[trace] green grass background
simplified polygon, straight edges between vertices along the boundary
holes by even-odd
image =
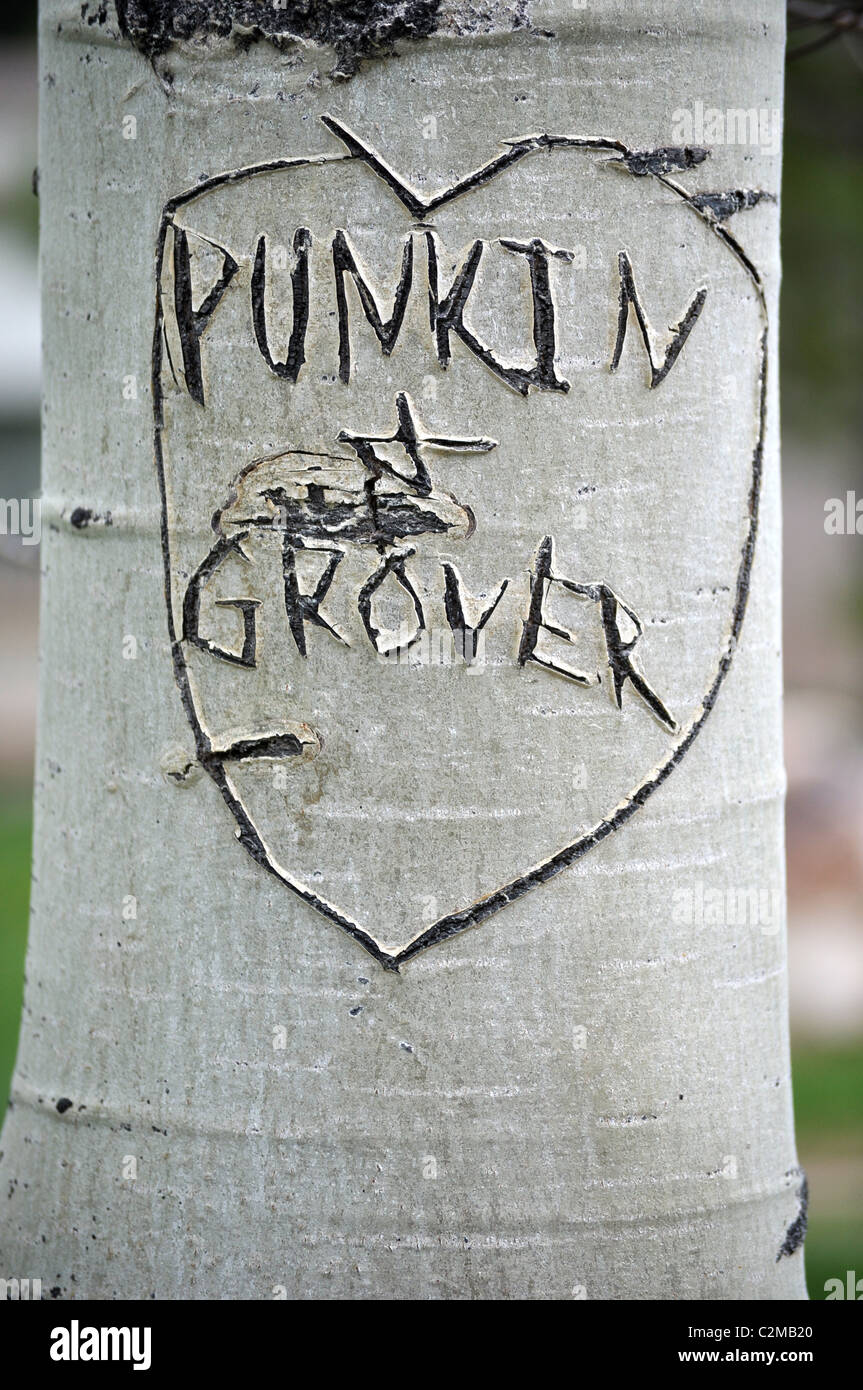
[[[20,1017],[26,943],[31,853],[31,828],[30,789],[4,788],[0,804],[0,1096],[7,1097],[15,1057]]]

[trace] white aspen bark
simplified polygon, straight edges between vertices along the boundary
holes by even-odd
[[[32,915],[25,1012],[3,1152],[2,1275],[38,1278],[60,1298],[802,1299],[805,1189],[793,1142],[785,980],[776,318],[784,6],[780,0],[371,4],[360,22],[349,6],[237,3],[217,34],[185,0],[104,6],[42,0],[40,180],[45,371],[43,646]]]

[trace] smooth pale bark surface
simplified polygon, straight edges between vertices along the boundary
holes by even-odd
[[[36,1278],[68,1298],[803,1298],[800,1174],[793,1145],[785,983],[776,337],[778,203],[764,198],[715,223],[689,201],[697,193],[779,189],[780,157],[770,134],[782,94],[783,4],[744,2],[441,7],[428,32],[334,83],[326,47],[212,39],[174,45],[152,63],[106,24],[52,0],[42,9],[42,196],[45,389],[43,657],[34,888],[25,1018],[0,1170],[5,1187],[0,1274]],[[362,529],[362,456],[348,440],[395,433],[402,392],[419,436],[475,447],[422,447],[430,488],[387,474],[388,497],[417,517],[403,584],[362,614],[362,588],[393,548],[351,531],[320,611],[343,641],[305,615],[306,657],[286,619],[285,534],[249,522],[248,508],[288,481],[275,503],[336,504]],[[542,617],[574,631],[577,643],[534,649],[603,679],[584,684],[519,659],[544,537],[553,537],[554,577],[612,588],[644,626],[636,649],[647,682],[681,727],[671,731],[628,679],[612,701],[597,596],[544,586]],[[442,565],[457,569],[474,620],[507,581],[478,670],[382,662],[374,634],[422,614],[430,632],[448,631]],[[446,372],[428,327],[428,243],[436,237],[442,297],[477,238],[485,243],[467,321],[499,367],[454,335]],[[295,383],[267,368],[254,333],[254,267],[263,235],[272,360],[288,353],[300,227],[310,231],[311,269],[304,361]],[[340,309],[332,248],[339,229],[389,319],[407,238],[413,246],[413,282],[391,356],[382,353],[348,270]],[[692,133],[710,159],[626,164],[626,154],[682,144],[674,120],[703,109],[766,112],[763,139]],[[679,358],[654,390],[634,309],[612,374],[624,251],[659,361],[698,291],[707,289]],[[548,268],[559,391],[547,376],[525,395],[502,380],[501,364],[535,364],[536,266]],[[188,269],[193,311],[234,264],[201,338],[201,378],[177,308]],[[436,199],[518,139],[560,136],[456,197]],[[298,741],[290,755],[207,762],[207,753],[280,732]],[[220,565],[194,622],[184,607],[190,579],[221,538]],[[239,655],[253,598],[258,665],[221,661],[192,636]],[[153,448],[153,392],[165,491],[165,538]],[[510,883],[504,910],[458,914]],[[350,140],[351,131],[397,175],[402,193]],[[268,166],[175,201],[206,179]],[[413,955],[410,945],[437,923],[443,940]],[[339,354],[340,312],[349,322],[351,370]],[[759,409],[767,325],[765,446]],[[527,255],[532,237],[571,256]],[[571,865],[553,876],[547,866],[575,844]]]

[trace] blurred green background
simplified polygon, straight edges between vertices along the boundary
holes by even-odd
[[[786,550],[786,639],[789,889],[793,1054],[799,1151],[810,1180],[811,1204],[806,1256],[811,1298],[823,1298],[825,1281],[853,1270],[863,1278],[863,697],[863,537],[824,535],[824,502],[863,484],[859,462],[863,437],[863,313],[863,160],[863,35],[850,35],[788,65],[783,214],[782,376]],[[30,6],[0,18],[0,267],[0,323],[7,325],[0,351],[0,497],[38,495],[38,336],[36,274],[37,203],[30,186],[36,155],[36,66]],[[0,536],[0,685],[4,707],[0,727],[0,1094],[6,1095],[14,1061],[23,977],[29,880],[39,552]]]

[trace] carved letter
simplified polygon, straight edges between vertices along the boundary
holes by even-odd
[[[552,248],[537,237],[526,243],[500,239],[501,246],[514,253],[525,255],[529,261],[533,310],[533,335],[536,354],[536,363],[530,374],[530,383],[542,390],[568,391],[571,383],[558,377],[555,368],[556,343],[554,302],[552,298],[548,263],[549,257],[571,264],[574,254],[567,250]]]
[[[200,340],[225,291],[238,270],[238,265],[223,247],[214,248],[223,253],[224,260],[221,274],[197,310],[192,306],[191,265],[187,234],[182,228],[174,226],[173,270],[174,276],[174,303],[178,333],[181,344],[186,385],[191,397],[200,404],[204,405],[204,392],[201,361]]]
[[[266,239],[263,235],[259,238],[251,281],[251,297],[253,324],[258,347],[269,367],[276,375],[293,383],[297,380],[301,367],[305,360],[304,347],[309,314],[309,256],[311,236],[307,228],[297,228],[292,245],[297,260],[291,274],[293,315],[292,328],[285,362],[274,359],[270,350],[267,330],[265,300],[266,290]]]
[[[547,590],[551,583],[560,582],[567,588],[571,587],[567,582],[557,580],[552,571],[553,557],[553,542],[551,536],[546,536],[541,543],[537,555],[536,566],[531,578],[528,616],[523,621],[523,629],[518,656],[518,664],[523,667],[528,661],[532,661],[583,686],[599,684],[599,676],[575,669],[537,654],[537,647],[541,631],[545,630],[566,642],[574,642],[572,633],[548,621],[545,616],[545,605]]]
[[[319,606],[330,589],[337,568],[345,553],[338,549],[303,547],[303,553],[313,552],[330,555],[329,559],[311,594],[304,593],[300,590],[296,567],[296,550],[286,534],[283,542],[282,561],[284,584],[284,600],[289,626],[299,652],[305,658],[307,654],[304,623],[309,622],[329,632],[345,645],[350,645],[346,640],[319,612]]]
[[[651,388],[657,387],[670,372],[701,312],[707,295],[707,288],[702,288],[697,291],[679,324],[672,326],[672,338],[665,351],[662,361],[658,361],[651,343],[651,333],[635,283],[631,262],[627,253],[621,250],[618,257],[620,281],[618,331],[610,369],[613,373],[618,367],[622,353],[628,324],[630,303],[634,309],[639,330],[649,359],[651,375]]]
[[[677,723],[636,666],[632,651],[644,631],[639,618],[607,584],[578,584],[553,574],[553,543],[551,537],[545,537],[538,552],[535,572],[532,577],[528,617],[524,622],[518,659],[520,666],[531,660],[584,685],[599,683],[599,676],[590,677],[537,655],[536,651],[540,630],[544,629],[565,641],[573,641],[572,633],[547,621],[544,616],[544,606],[548,587],[555,582],[571,593],[588,598],[599,604],[609,669],[611,673],[613,698],[618,709],[622,708],[622,689],[626,679],[664,726],[672,733],[677,732]],[[621,633],[621,615],[625,616],[634,627],[634,635],[627,640]]]
[[[448,623],[453,633],[461,642],[462,654],[466,664],[470,665],[476,659],[478,644],[478,636],[494,612],[508,586],[509,580],[504,578],[493,602],[483,611],[477,623],[473,626],[469,625],[466,619],[462,595],[461,579],[453,564],[444,562],[442,566],[445,580],[445,610]]]
[[[405,561],[416,552],[412,549],[402,552],[396,552],[389,555],[364,584],[358,596],[358,609],[368,636],[375,650],[382,656],[387,656],[400,649],[405,649],[414,643],[426,626],[422,603],[404,568]],[[391,572],[413,602],[417,625],[411,636],[399,641],[393,646],[384,648],[379,645],[380,631],[371,621],[371,607],[374,596]]]
[[[410,236],[405,240],[400,278],[395,294],[392,316],[384,323],[376,301],[358,267],[344,231],[340,229],[335,234],[332,247],[336,284],[339,330],[339,377],[346,384],[350,379],[350,337],[347,300],[344,280],[346,272],[351,274],[366,317],[373,329],[385,355],[389,355],[394,348],[404,317],[412,280],[413,258],[413,242]]]
[[[235,607],[242,614],[244,630],[243,648],[239,656],[202,637],[199,631],[201,590],[231,553],[248,562],[241,544],[249,532],[245,532],[235,537],[220,539],[190,579],[183,602],[183,640],[229,663],[252,669],[256,663],[256,634],[255,611],[259,605],[259,600],[249,599],[215,600],[218,607]]]

